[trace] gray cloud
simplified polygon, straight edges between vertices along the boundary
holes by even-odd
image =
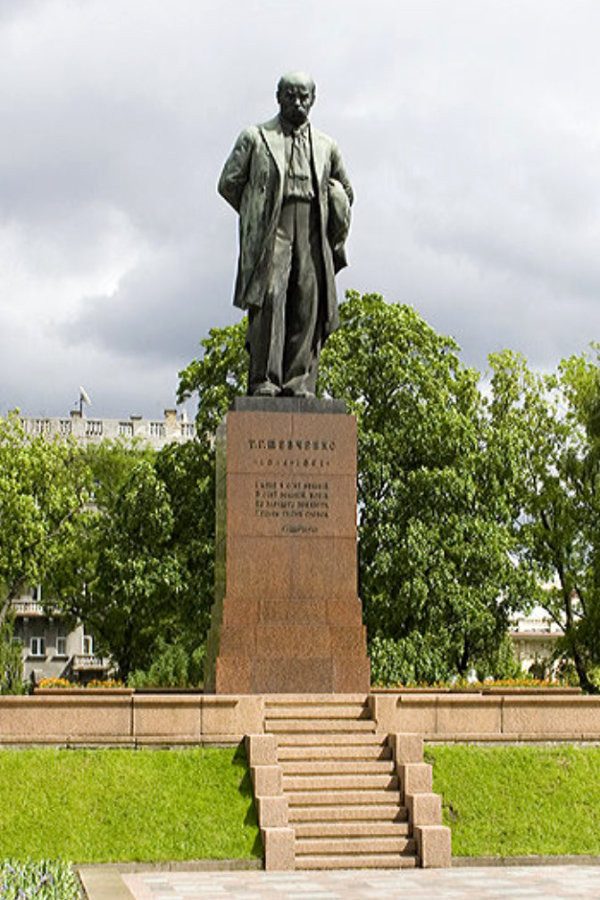
[[[454,0],[378,0],[366,5],[360,0],[244,0],[171,0],[53,0],[0,2],[0,109],[6,138],[0,146],[0,332],[4,338],[0,364],[0,404],[59,413],[82,381],[107,414],[152,413],[171,403],[178,370],[193,356],[208,328],[237,320],[231,301],[236,251],[236,220],[214,190],[219,170],[240,128],[273,115],[275,83],[281,72],[294,67],[311,70],[318,84],[314,123],[338,139],[358,194],[350,245],[351,268],[339,275],[339,291],[352,287],[413,304],[438,330],[456,335],[467,361],[483,367],[487,353],[505,345],[524,351],[534,365],[549,369],[564,355],[583,350],[600,329],[599,192],[597,161],[600,142],[596,95],[600,66],[596,47],[600,10],[595,0],[545,0],[542,16],[538,0]]]

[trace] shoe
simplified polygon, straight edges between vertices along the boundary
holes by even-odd
[[[261,384],[252,391],[252,396],[263,397],[273,397],[278,396],[281,392],[280,388],[270,382],[266,382]]]
[[[303,399],[315,399],[315,394],[308,390],[303,390],[301,389],[296,391],[288,389],[283,392],[285,396],[298,398]]]

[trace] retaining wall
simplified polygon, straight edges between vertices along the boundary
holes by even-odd
[[[98,693],[76,691],[63,693],[55,692],[22,697],[0,696],[0,746],[43,744],[74,746],[135,746],[235,744],[247,734],[260,734],[263,730],[265,699],[276,699],[262,695],[136,694],[128,691]],[[531,694],[509,693],[500,694],[387,692],[371,692],[369,699],[378,731],[389,733],[418,733],[427,741],[600,741],[600,697],[548,692]],[[340,695],[340,699],[350,699],[349,695]]]

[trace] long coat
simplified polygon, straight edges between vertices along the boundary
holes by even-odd
[[[285,163],[285,140],[279,116],[263,124],[249,127],[242,132],[225,164],[218,185],[218,191],[239,214],[239,256],[234,299],[234,305],[244,309],[262,306],[272,264],[276,234],[283,198]],[[349,223],[349,209],[353,199],[353,192],[336,143],[331,138],[309,126],[314,176],[319,205],[321,241],[325,278],[323,341],[337,326],[339,321],[334,280],[334,273],[347,264],[343,244],[331,245],[328,226],[333,202],[339,217],[340,195],[347,206],[347,218]]]

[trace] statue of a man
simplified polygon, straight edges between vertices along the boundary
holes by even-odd
[[[353,192],[335,141],[311,127],[308,117],[316,95],[314,79],[303,73],[295,72],[284,75],[277,86],[278,116],[265,123],[244,129],[226,162],[218,184],[219,193],[235,208],[240,218],[239,256],[234,305],[248,310],[247,347],[250,356],[248,394],[262,396],[314,396],[319,353],[327,337],[339,325],[334,274],[347,264],[344,243],[348,233]]]

